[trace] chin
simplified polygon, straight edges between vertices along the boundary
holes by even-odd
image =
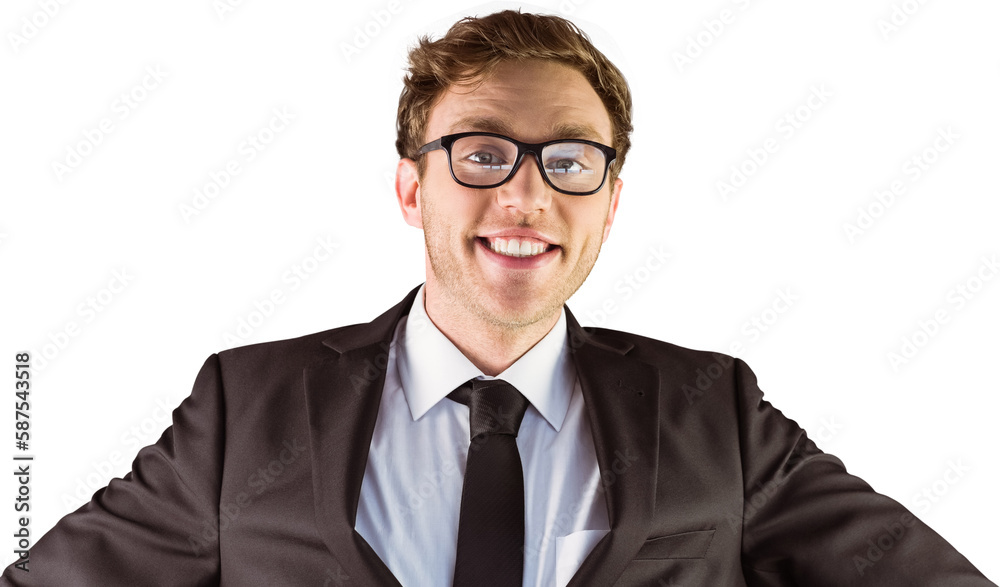
[[[529,326],[549,318],[561,309],[562,304],[552,300],[545,300],[549,303],[541,303],[536,297],[526,304],[523,299],[511,300],[508,296],[485,296],[477,300],[469,300],[475,313],[485,320],[499,327],[510,328],[521,328]]]

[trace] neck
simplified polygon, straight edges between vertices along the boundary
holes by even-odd
[[[478,315],[460,301],[444,296],[428,281],[424,289],[424,305],[426,313],[436,327],[485,375],[496,376],[508,368],[546,335],[559,320],[561,308],[539,320],[526,325],[505,325]]]

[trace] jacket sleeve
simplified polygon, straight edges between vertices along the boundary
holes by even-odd
[[[172,424],[155,444],[141,449],[125,477],[112,479],[107,487],[97,491],[90,502],[63,518],[30,549],[28,560],[17,561],[6,569],[0,579],[0,585],[63,587],[89,586],[190,585],[216,585],[219,581],[218,509],[224,442],[224,408],[219,358],[213,354],[204,364],[196,379],[192,393],[174,411]],[[27,572],[14,565],[26,562]]]
[[[740,416],[740,446],[744,478],[742,561],[746,583],[752,587],[808,586],[905,586],[996,587],[953,547],[899,503],[876,492],[860,478],[848,474],[840,460],[819,450],[802,429],[763,399],[754,374],[744,362],[736,360],[735,374]]]

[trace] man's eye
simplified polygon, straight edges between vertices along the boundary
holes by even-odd
[[[494,154],[486,152],[477,152],[468,156],[467,160],[480,165],[489,166],[498,165],[502,163],[501,159]]]
[[[560,159],[547,163],[547,169],[552,173],[582,173],[585,171],[585,167],[578,161],[573,159]]]

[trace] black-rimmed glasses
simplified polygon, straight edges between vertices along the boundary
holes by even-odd
[[[451,174],[456,183],[466,187],[488,189],[503,185],[517,172],[525,153],[531,153],[536,159],[541,175],[546,183],[558,192],[570,195],[591,195],[601,190],[605,183],[609,166],[616,157],[615,149],[599,143],[582,139],[556,140],[535,144],[521,142],[499,134],[484,132],[467,132],[444,136],[421,147],[417,154],[423,154],[438,149],[444,149],[448,155]]]

